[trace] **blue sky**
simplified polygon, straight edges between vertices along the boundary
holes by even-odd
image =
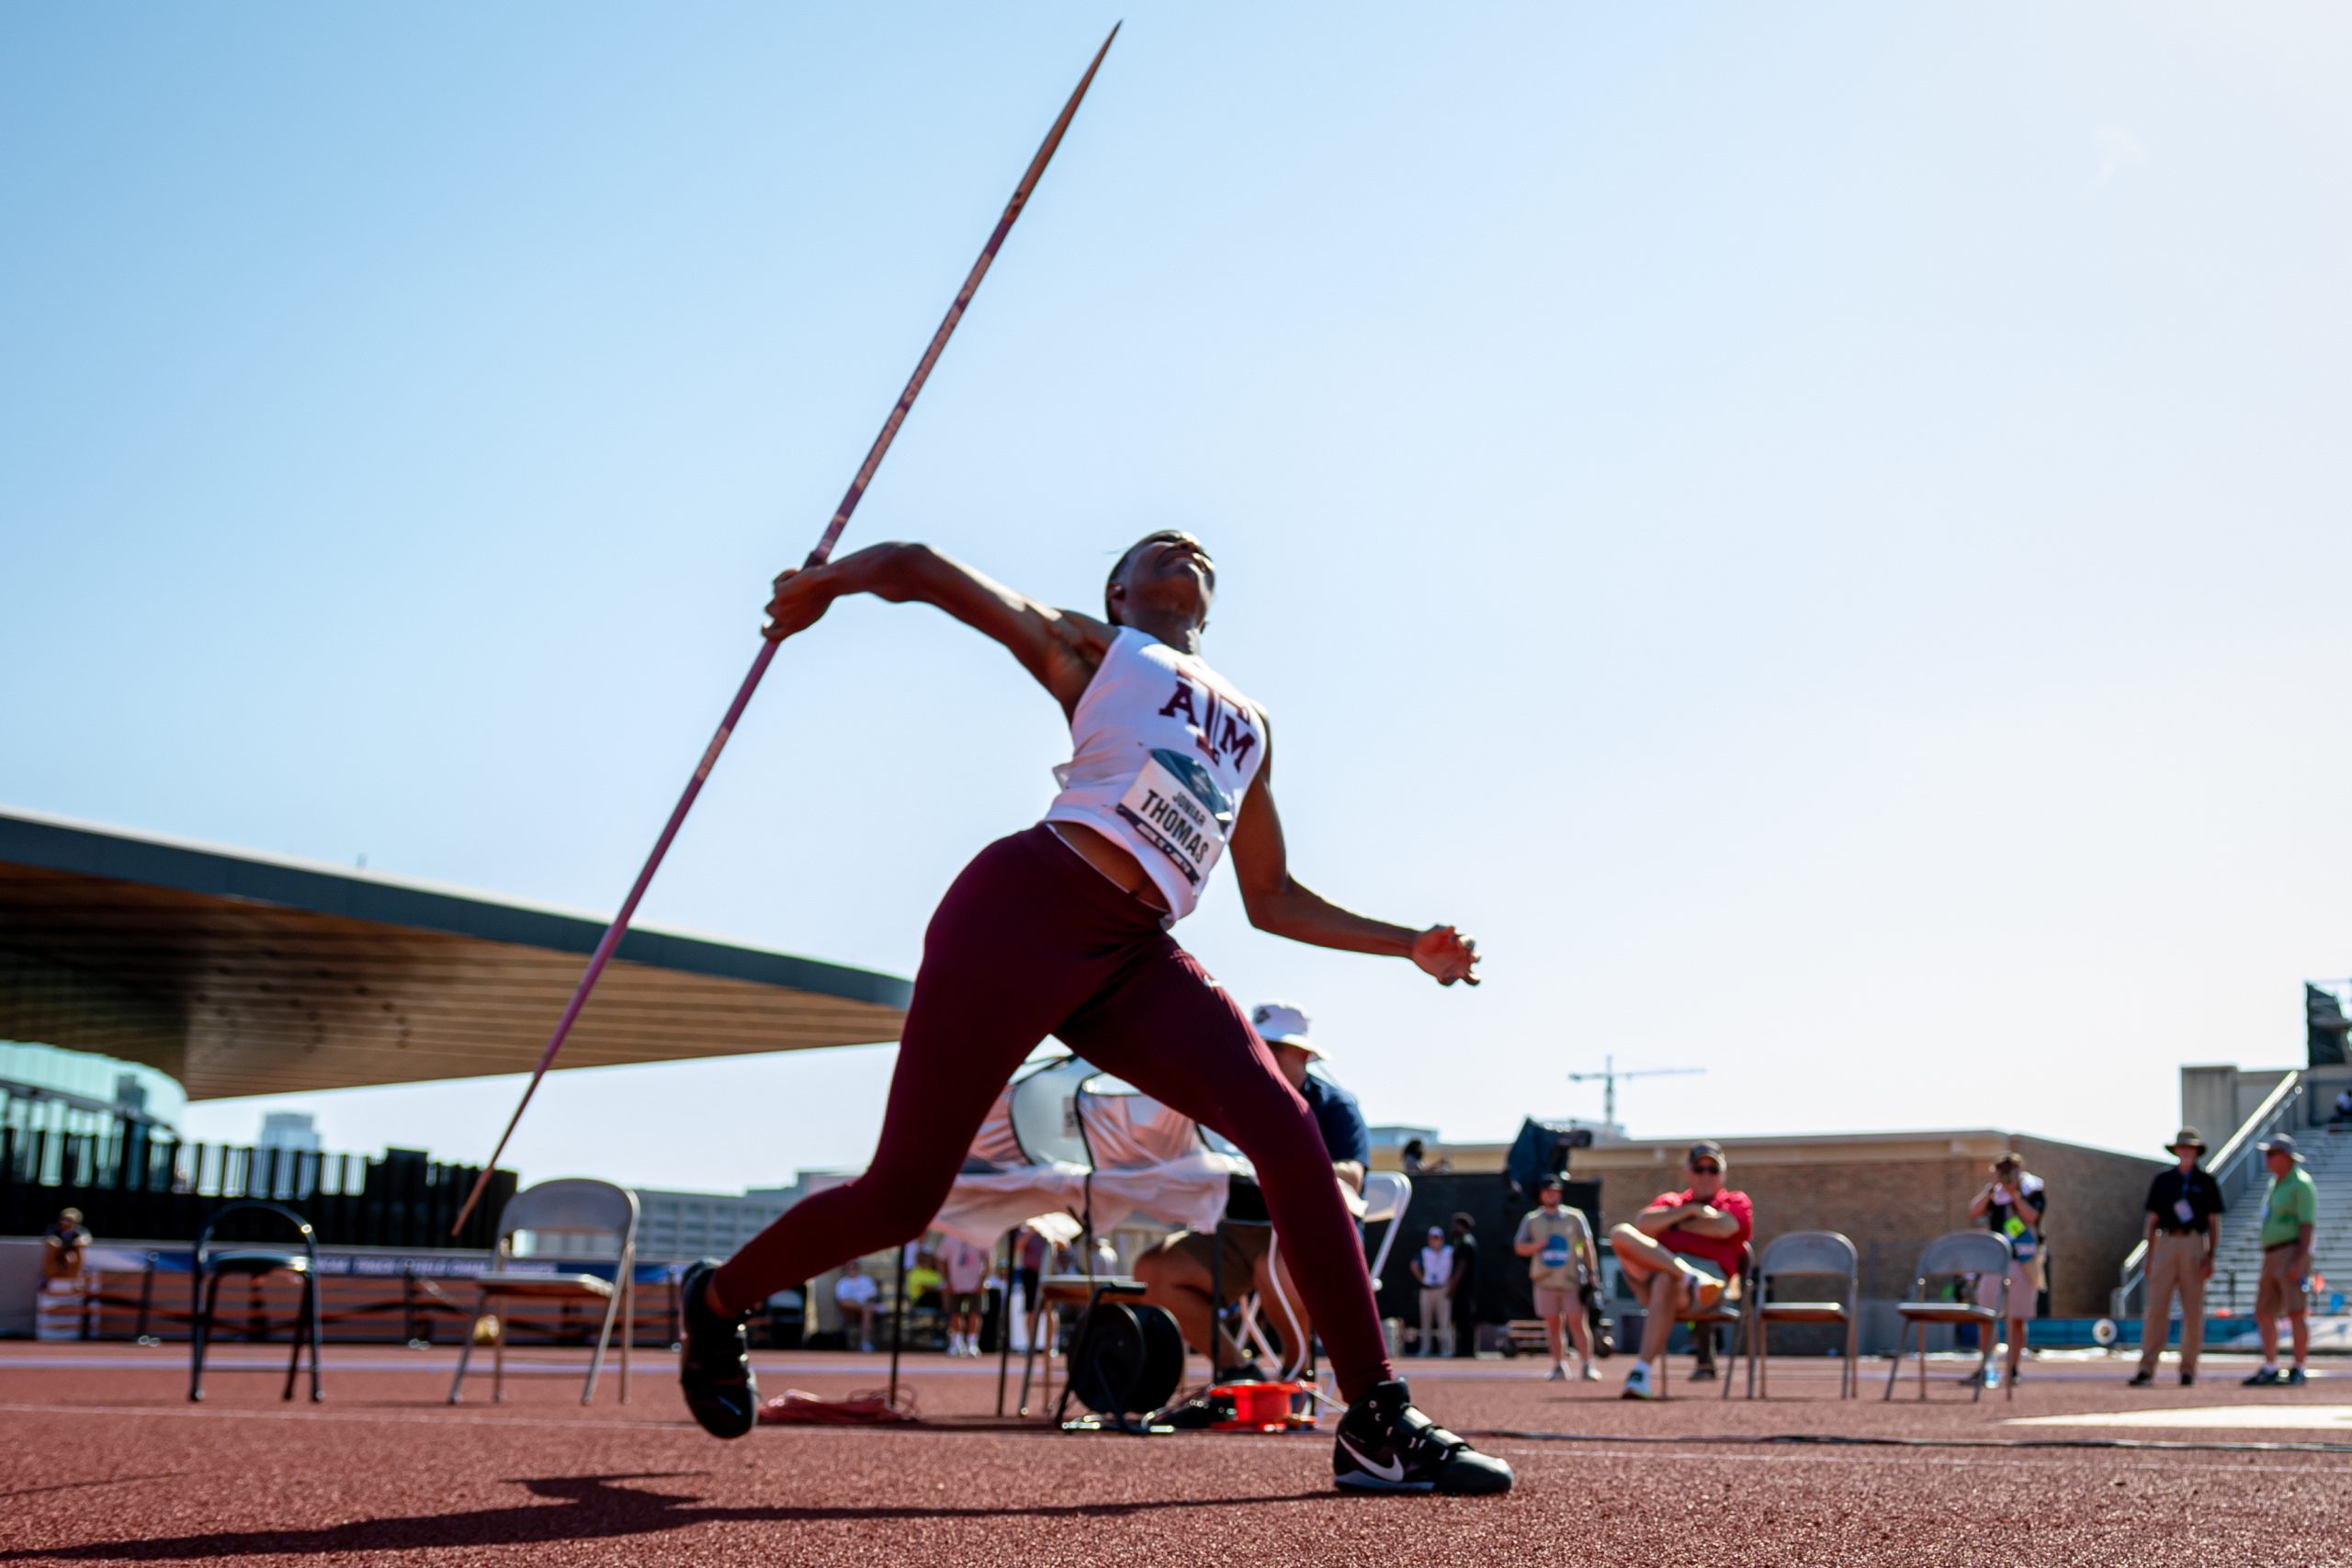
[[[922,537],[1043,597],[1086,606],[1125,541],[1174,524],[1208,537],[1225,579],[1208,651],[1277,717],[1295,865],[1312,886],[1389,919],[1460,921],[1492,955],[1476,993],[1251,933],[1225,886],[1184,934],[1232,988],[1306,1005],[1374,1118],[1500,1137],[1525,1113],[1598,1112],[1560,1074],[1600,1062],[1706,1068],[1624,1092],[1634,1131],[1742,1133],[1984,1124],[2148,1149],[2172,1130],[2179,1062],[2295,1058],[2301,977],[2350,971],[2346,582],[2352,21],[2324,5],[2022,7],[1168,6],[1135,11],[1070,138],[854,524],[849,543]],[[1051,115],[1116,12],[1091,6],[28,7],[0,15],[0,801],[602,910],[615,905],[751,655],[766,579],[811,543]],[[931,904],[978,845],[1035,818],[1067,737],[1005,657],[922,610],[851,604],[781,658],[645,907],[649,919],[909,974]],[[516,1141],[523,1168],[724,1189],[865,1157],[891,1055],[877,1050],[557,1077]],[[304,1097],[338,1145],[486,1153],[514,1091],[499,1082]],[[258,1104],[194,1109],[199,1133],[249,1134]]]

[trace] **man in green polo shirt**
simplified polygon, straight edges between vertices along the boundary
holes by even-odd
[[[2304,1385],[2309,1339],[2307,1287],[2316,1210],[2315,1190],[2291,1136],[2281,1134],[2259,1145],[2273,1179],[2265,1199],[2259,1238],[2263,1253],[2255,1312],[2264,1355],[2263,1367],[2245,1381],[2248,1386]],[[2293,1369],[2282,1378],[2278,1364],[2278,1316],[2283,1311],[2290,1320],[2294,1358]]]

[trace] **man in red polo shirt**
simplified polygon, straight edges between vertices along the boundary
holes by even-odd
[[[1686,1164],[1690,1186],[1684,1191],[1662,1193],[1631,1223],[1614,1226],[1610,1239],[1630,1289],[1645,1307],[1642,1344],[1622,1391],[1625,1399],[1653,1399],[1652,1365],[1665,1354],[1674,1323],[1692,1313],[1714,1307],[1737,1276],[1742,1252],[1752,1233],[1752,1205],[1747,1195],[1724,1186],[1725,1159],[1719,1143],[1702,1140],[1690,1149]]]

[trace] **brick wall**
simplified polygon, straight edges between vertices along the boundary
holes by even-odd
[[[2146,1184],[2165,1162],[2155,1150],[2145,1158],[2050,1140],[1974,1131],[1726,1140],[1731,1182],[1755,1201],[1758,1244],[1787,1231],[1826,1228],[1850,1236],[1860,1253],[1862,1295],[1890,1301],[1908,1294],[1918,1254],[1934,1235],[1972,1226],[1967,1207],[1989,1178],[1989,1162],[2000,1150],[2014,1146],[2055,1194],[2047,1229],[2054,1315],[2103,1316],[2123,1258],[2139,1240]],[[1577,1154],[1576,1174],[1600,1179],[1606,1224],[1625,1221],[1659,1192],[1687,1185],[1680,1163],[1688,1138],[1603,1145]],[[1446,1148],[1459,1169],[1498,1168],[1502,1146],[1469,1145]]]
[[[2020,1136],[2016,1145],[2029,1169],[2041,1176],[2053,1190],[2044,1230],[2051,1254],[2052,1310],[2060,1316],[2105,1316],[2123,1258],[2143,1235],[2145,1198],[2151,1179],[2169,1162],[2161,1158],[2141,1159],[2107,1151]]]
[[[1744,1159],[1732,1156],[1728,1182],[1749,1195],[1755,1206],[1758,1246],[1784,1232],[1812,1229],[1839,1231],[1853,1240],[1860,1252],[1862,1294],[1895,1298],[1907,1292],[1919,1251],[1931,1237],[1967,1224],[1967,1204],[1977,1189],[1981,1163],[1957,1157],[1850,1165]],[[1623,1177],[1604,1179],[1604,1208],[1611,1224],[1629,1219],[1673,1179],[1644,1190],[1641,1183]]]

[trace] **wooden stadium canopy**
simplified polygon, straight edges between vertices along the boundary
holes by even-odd
[[[197,1100],[529,1071],[603,931],[605,919],[359,871],[232,851],[14,810],[0,811],[0,1037],[106,1054],[168,1072]],[[573,1031],[561,1061],[568,1067],[655,1062],[896,1040],[911,987],[899,977],[641,926],[629,931]]]

